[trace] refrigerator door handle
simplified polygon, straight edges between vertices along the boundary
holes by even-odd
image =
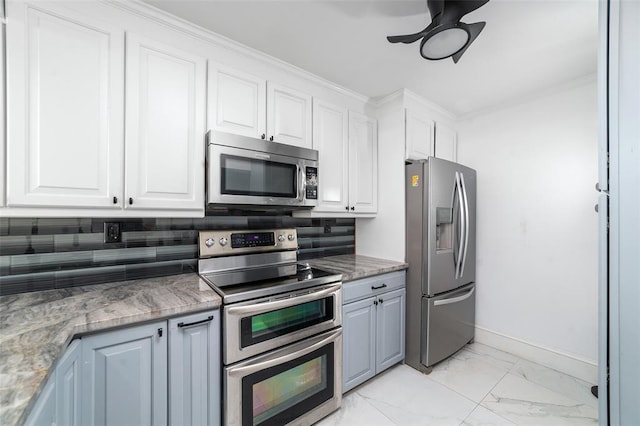
[[[473,287],[469,292],[461,296],[456,297],[447,299],[437,300],[433,302],[434,306],[446,305],[460,302],[465,300],[471,297],[475,291],[475,287]]]
[[[455,278],[458,279],[461,275],[462,263],[463,259],[462,258],[464,247],[465,232],[464,215],[464,209],[462,188],[461,181],[461,174],[458,172],[455,173],[456,181],[456,190],[458,197],[460,220],[460,237],[458,245],[457,261],[455,267]]]
[[[466,190],[466,186],[464,181],[464,177],[463,173],[459,173],[462,190],[463,194],[464,206],[464,249],[461,261],[460,276],[464,276],[464,268],[466,264],[468,243],[469,243],[469,235],[470,231],[469,226],[469,214],[468,195]]]

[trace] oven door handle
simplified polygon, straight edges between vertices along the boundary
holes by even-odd
[[[323,299],[330,296],[334,296],[334,303],[337,307],[342,305],[341,294],[341,283],[316,291],[301,293],[285,297],[279,300],[269,300],[264,302],[251,304],[240,306],[229,306],[225,307],[226,313],[228,315],[236,316],[255,315],[270,311],[297,305],[309,302]]]
[[[230,377],[243,377],[268,368],[283,364],[301,357],[310,353],[338,339],[342,334],[342,329],[337,329],[329,333],[307,339],[290,346],[286,348],[286,354],[280,356],[282,349],[273,354],[267,354],[256,359],[250,359],[237,365],[228,368],[227,373]]]

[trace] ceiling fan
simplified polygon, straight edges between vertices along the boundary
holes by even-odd
[[[432,21],[425,29],[415,34],[392,36],[388,36],[387,40],[392,43],[400,42],[410,44],[422,38],[420,46],[420,53],[423,58],[431,60],[440,60],[451,56],[456,64],[462,55],[485,27],[486,22],[480,22],[469,24],[459,21],[462,17],[486,4],[490,0],[426,0]]]

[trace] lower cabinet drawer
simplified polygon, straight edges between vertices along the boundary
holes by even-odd
[[[396,289],[405,287],[406,280],[405,271],[399,271],[388,273],[349,282],[343,283],[343,304],[373,296]]]

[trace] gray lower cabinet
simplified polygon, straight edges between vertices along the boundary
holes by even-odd
[[[169,320],[169,419],[171,425],[219,425],[221,420],[221,395],[220,376],[221,372],[220,355],[220,317],[217,312],[207,312]]]
[[[220,425],[221,419],[220,314],[215,310],[85,336],[72,342],[58,362],[25,422],[28,426],[76,425]]]
[[[343,392],[346,392],[404,359],[405,317],[405,276],[403,271],[345,283],[344,284],[346,299],[343,303]]]
[[[162,321],[88,336],[82,339],[82,356],[83,360],[82,379],[82,425],[167,425],[167,321]]]
[[[79,340],[74,340],[69,346],[54,371],[45,385],[41,394],[25,424],[30,426],[51,425],[80,425],[80,383],[81,345]]]

